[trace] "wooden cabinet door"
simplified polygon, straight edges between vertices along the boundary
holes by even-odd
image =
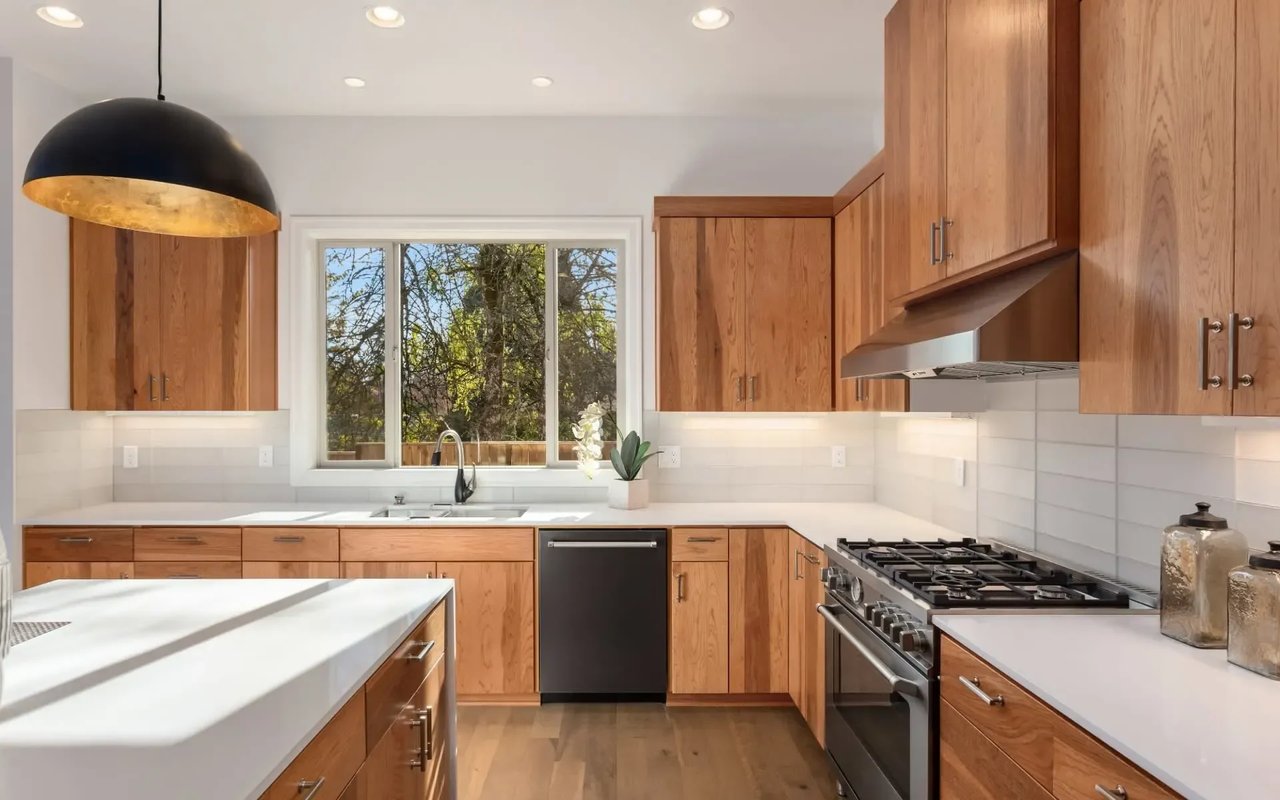
[[[1232,412],[1231,391],[1200,388],[1200,318],[1225,322],[1233,306],[1233,198],[1237,162],[1269,186],[1267,167],[1258,157],[1237,158],[1234,149],[1236,106],[1260,106],[1259,96],[1237,105],[1235,87],[1236,10],[1233,2],[1183,4],[1173,0],[1112,0],[1082,3],[1080,309],[1080,408],[1082,412],[1111,413],[1223,415]],[[1226,337],[1225,333],[1208,336],[1207,372],[1226,378]],[[1241,331],[1242,346],[1257,331]],[[1237,197],[1248,217],[1248,198]],[[1251,351],[1241,359],[1253,369]],[[1250,230],[1275,228],[1269,221]],[[1248,34],[1240,45],[1248,50]]]
[[[409,704],[403,707],[394,723],[369,753],[354,780],[354,786],[348,787],[341,800],[422,800],[426,795],[426,772],[415,763],[421,756],[421,723],[420,714],[425,702],[429,680],[423,683]]]
[[[899,0],[885,19],[886,68],[885,73],[885,174],[886,228],[889,292],[894,297],[926,287],[946,276],[938,254],[934,228],[945,214],[946,158],[946,51],[947,21],[946,3],[942,0]]]
[[[807,552],[807,541],[793,530],[789,533],[788,556],[788,692],[795,706],[803,715],[806,711],[805,690],[805,656],[807,587],[804,577],[804,557]]]
[[[342,567],[342,578],[407,578],[428,579],[436,577],[437,567],[436,562],[343,562]]]
[[[780,528],[732,529],[729,533],[729,607],[734,611],[729,617],[729,692],[749,694],[781,694],[789,691],[788,661],[789,565],[789,530]]]
[[[657,403],[661,411],[721,411],[742,410],[745,398],[744,351],[745,236],[746,220],[739,218],[662,218],[658,224],[657,370],[658,374]]]
[[[820,572],[826,565],[826,558],[821,548],[806,541],[806,555],[804,567],[805,599],[803,610],[805,635],[804,642],[804,705],[803,714],[820,745],[825,745],[826,661],[826,629],[823,619],[816,612],[816,606],[824,601],[825,591]]]
[[[751,411],[827,411],[832,409],[831,345],[832,237],[830,218],[760,218],[745,220],[746,309],[745,322],[747,394]]]
[[[456,587],[456,691],[461,696],[519,696],[525,699],[537,692],[535,627],[534,564],[530,562],[438,562],[439,577],[454,579]]]
[[[722,694],[728,692],[729,660],[729,564],[725,562],[672,562],[670,621],[670,691],[674,694]]]
[[[340,577],[340,565],[336,562],[278,561],[269,562],[244,562],[242,566],[242,578],[261,578],[265,579],[288,578],[335,579]]]
[[[1236,126],[1234,311],[1254,319],[1253,329],[1239,331],[1239,373],[1252,375],[1252,385],[1233,392],[1234,413],[1238,415],[1280,415],[1280,277],[1275,266],[1280,262],[1280,195],[1274,189],[1280,181],[1280,138],[1275,134],[1280,123],[1280,5],[1272,0],[1236,0]],[[1230,5],[1213,16],[1230,19]]]
[[[70,257],[71,409],[76,410],[151,410],[159,407],[160,347],[161,340],[160,243],[163,237],[70,219]]]
[[[27,562],[25,566],[25,579],[24,588],[31,588],[51,581],[63,579],[126,579],[134,577],[134,566],[132,562]]]
[[[942,701],[940,708],[939,800],[1006,800],[1011,797],[1020,800],[1052,800],[1052,796],[993,743],[982,734],[948,703]]]

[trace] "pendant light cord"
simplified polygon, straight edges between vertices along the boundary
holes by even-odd
[[[157,27],[157,99],[162,101],[166,100],[163,91],[162,51],[163,37],[163,0],[158,0]]]

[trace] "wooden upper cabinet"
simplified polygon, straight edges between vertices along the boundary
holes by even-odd
[[[247,238],[216,239],[168,236],[117,229],[73,219],[71,223],[71,408],[78,410],[258,410],[276,408],[276,235]]]
[[[1079,0],[900,0],[886,19],[886,168],[893,294],[906,303],[1075,248],[1078,240],[1079,42]]]
[[[745,220],[741,218],[661,218],[658,223],[658,338],[658,408],[668,411],[739,411],[745,396],[743,317],[745,313]]]
[[[746,219],[746,313],[745,317],[747,405],[751,411],[828,411],[832,409],[831,344],[832,334],[832,235],[830,218],[804,219],[771,219]]]
[[[659,217],[656,224],[658,243],[657,335],[658,409],[666,411],[809,411],[831,409],[831,224],[828,204],[826,217]]]
[[[1082,3],[1080,315],[1080,407],[1083,412],[1112,413],[1224,415],[1251,390],[1202,387],[1202,379],[1227,379],[1227,332],[1201,335],[1201,319],[1226,324],[1233,307],[1233,280],[1251,285],[1251,305],[1238,308],[1264,319],[1263,303],[1270,303],[1270,324],[1274,325],[1277,298],[1271,274],[1279,240],[1271,221],[1279,208],[1269,189],[1262,196],[1244,188],[1272,187],[1280,177],[1280,162],[1264,158],[1277,147],[1273,131],[1265,131],[1263,150],[1236,153],[1236,108],[1240,108],[1243,145],[1249,120],[1266,113],[1261,88],[1268,82],[1275,100],[1276,41],[1269,42],[1271,67],[1251,78],[1243,65],[1239,80],[1253,82],[1236,104],[1237,11],[1233,3],[1183,3],[1172,0],[1112,0]],[[1259,388],[1277,386],[1264,379],[1254,355],[1263,325],[1240,333],[1242,369],[1258,374]],[[1274,21],[1269,34],[1246,22],[1249,12],[1269,5],[1240,0],[1241,64],[1257,35],[1276,40]],[[1253,267],[1232,262],[1262,244],[1269,249],[1268,260]],[[1238,199],[1240,220],[1233,220],[1233,191]],[[1265,403],[1247,413],[1265,413]]]
[[[895,297],[926,288],[946,275],[939,256],[937,229],[945,213],[946,105],[945,67],[947,14],[945,0],[899,0],[886,17],[885,26],[885,199],[887,210],[886,236],[888,241],[889,293]]]

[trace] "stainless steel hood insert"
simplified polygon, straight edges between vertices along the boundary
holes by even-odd
[[[1026,267],[909,307],[841,360],[841,378],[968,379],[1025,375],[1078,369],[1078,256],[1074,252],[1034,266]]]

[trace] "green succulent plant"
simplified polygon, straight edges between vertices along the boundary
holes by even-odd
[[[644,463],[663,451],[650,451],[651,443],[647,441],[641,441],[637,432],[633,431],[626,435],[619,446],[611,452],[610,459],[613,467],[621,480],[632,481],[638,479]]]

